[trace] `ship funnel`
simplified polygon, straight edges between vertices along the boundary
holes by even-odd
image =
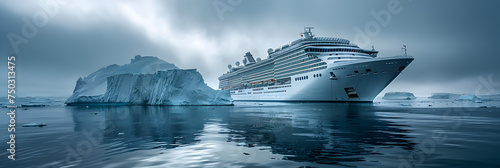
[[[245,66],[248,65],[252,64],[256,62],[251,53],[249,52],[247,52],[244,57],[243,62],[243,63]]]

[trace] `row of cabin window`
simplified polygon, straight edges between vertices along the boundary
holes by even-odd
[[[295,81],[306,80],[308,79],[308,76],[304,76],[302,77],[297,77],[296,76]]]
[[[365,70],[367,73],[373,71],[370,69],[365,69]],[[354,73],[359,73],[359,71],[357,70],[355,70]]]
[[[294,66],[296,67],[306,65],[308,66],[303,67],[306,68],[313,68],[319,66],[326,65],[325,61],[320,63],[316,63],[316,64],[309,65],[308,64],[310,63],[303,63],[295,65]],[[280,74],[284,74],[295,71],[299,71],[297,69],[285,69],[283,68],[278,71],[278,70],[274,71],[277,72]],[[298,73],[304,72],[308,72],[312,70],[307,70],[309,71],[300,71]],[[317,62],[321,61],[319,60],[317,61],[315,62]],[[315,68],[314,70],[316,70]]]
[[[354,49],[338,48],[330,49],[314,48],[308,48],[304,50],[306,51],[304,52],[356,52],[364,53],[366,52],[362,52],[364,51],[359,49]]]
[[[307,55],[308,57],[308,59],[317,59],[318,57],[317,56]]]
[[[313,76],[314,78],[318,77],[322,77],[322,74],[320,73],[318,74],[314,74]]]
[[[290,70],[281,72],[280,71],[278,75],[274,75],[277,76],[283,76],[283,74],[290,75],[301,74],[299,73],[314,71],[318,70],[325,69],[328,67],[326,66],[322,66],[315,68],[311,69],[298,71],[294,70]],[[322,62],[321,65],[326,65],[326,63],[324,62]],[[297,71],[294,73],[292,73],[290,74],[288,73],[293,71]]]

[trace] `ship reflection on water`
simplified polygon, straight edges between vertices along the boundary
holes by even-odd
[[[377,108],[370,104],[320,103],[311,104],[293,103],[243,103],[232,107],[212,107],[146,106],[111,106],[83,108],[79,107],[73,109],[73,119],[75,123],[75,132],[82,132],[94,129],[94,138],[101,140],[95,131],[96,126],[100,127],[104,137],[97,148],[104,148],[104,159],[100,162],[105,165],[107,160],[123,153],[135,151],[148,151],[143,160],[154,161],[154,163],[166,166],[207,166],[211,165],[226,166],[274,166],[283,164],[292,166],[311,165],[324,165],[335,164],[348,166],[355,162],[378,162],[376,158],[371,159],[370,156],[378,156],[389,150],[394,152],[413,149],[415,144],[411,141],[412,137],[407,134],[411,131],[407,125],[395,123],[375,114]],[[139,163],[135,161],[127,164],[133,164],[137,166],[149,166],[149,162]],[[92,162],[98,158],[91,157],[83,162]],[[93,117],[86,112],[97,112]]]
[[[371,112],[367,112],[372,106],[368,105],[338,104],[311,104],[306,107],[302,107],[302,105],[294,104],[296,105],[288,105],[286,109],[278,112],[268,112],[264,109],[256,108],[247,108],[244,113],[235,113],[230,117],[228,127],[230,130],[241,131],[241,133],[236,133],[235,136],[243,136],[243,139],[236,139],[236,141],[241,141],[253,146],[258,145],[270,146],[273,153],[278,153],[282,155],[287,155],[287,159],[301,162],[306,161],[327,164],[339,164],[345,162],[350,162],[365,161],[363,155],[378,155],[383,154],[376,150],[377,147],[399,147],[410,150],[413,148],[413,144],[409,141],[409,137],[403,133],[409,132],[406,125],[400,125],[383,120],[376,116]],[[306,108],[311,106],[315,108]]]

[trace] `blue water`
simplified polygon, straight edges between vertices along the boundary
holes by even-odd
[[[1,150],[0,167],[500,167],[500,108],[496,107],[481,108],[475,107],[442,107],[388,106],[366,103],[362,104],[342,103],[238,103],[234,106],[197,106],[193,107],[165,106],[97,106],[91,107],[57,106],[22,108],[18,109],[16,133],[16,161],[7,160],[7,119],[4,114],[0,119],[0,126],[5,127],[0,130]],[[34,122],[48,123],[46,127],[21,127],[20,125]],[[7,112],[6,108],[0,109],[3,114]]]

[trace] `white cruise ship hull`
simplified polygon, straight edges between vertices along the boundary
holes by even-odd
[[[231,90],[231,96],[236,101],[305,101],[310,102],[314,101],[337,102],[372,102],[375,97],[398,76],[405,67],[414,60],[412,57],[387,57],[385,58],[362,59],[343,62],[328,62],[326,69],[299,74],[292,76],[290,84],[254,88],[237,90]],[[335,77],[331,77],[330,72],[334,73]],[[294,80],[300,78],[302,80]]]

